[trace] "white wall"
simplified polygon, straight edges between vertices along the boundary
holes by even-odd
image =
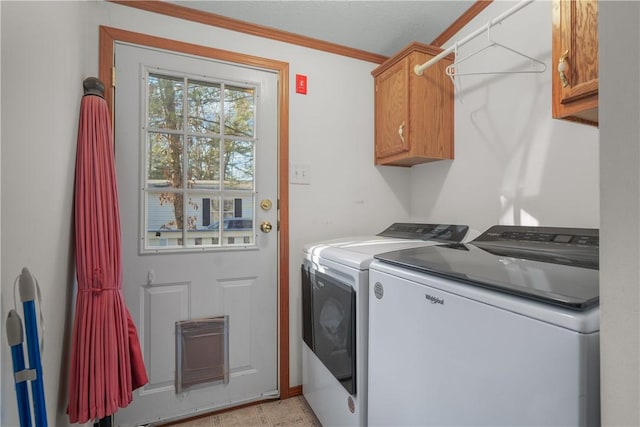
[[[1,6],[2,58],[2,123],[1,206],[2,324],[13,304],[13,282],[23,266],[27,266],[41,284],[45,331],[43,362],[45,394],[50,425],[65,425],[67,360],[70,328],[70,293],[73,274],[72,227],[73,187],[78,111],[85,68],[84,61],[86,7],[83,3],[13,2],[2,1]],[[16,400],[11,373],[11,359],[9,348],[4,340],[0,345],[2,353],[2,406],[0,423],[4,426],[17,426]]]
[[[640,2],[599,2],[600,71],[599,75],[601,202],[601,253],[600,276],[601,320],[601,381],[602,421],[605,426],[640,426],[640,213]]]
[[[481,233],[493,224],[510,224],[591,227],[597,228],[599,224],[599,209],[598,130],[594,127],[551,119],[551,75],[556,65],[551,59],[551,2],[538,0],[491,29],[491,34],[494,40],[544,62],[548,68],[543,74],[496,74],[460,77],[462,100],[455,99],[455,159],[412,167],[411,213],[414,220],[462,223]],[[523,70],[528,64],[511,53],[492,48],[462,63],[460,72]],[[512,6],[514,2],[494,2],[446,44],[447,47],[488,22]],[[480,36],[458,50],[461,58],[488,44],[488,37]]]
[[[98,73],[98,24],[284,61],[290,63],[290,162],[310,164],[311,185],[290,185],[290,386],[301,385],[299,270],[303,243],[350,234],[368,234],[380,231],[391,222],[409,219],[409,169],[373,167],[373,81],[370,73],[374,64],[154,14],[106,2],[2,2],[2,129],[2,314],[4,319],[13,304],[13,281],[23,266],[28,266],[39,280],[43,290],[46,342],[43,360],[48,413],[50,425],[63,426],[69,422],[66,414],[68,354],[73,276],[72,207],[77,125],[83,78]],[[17,418],[8,346],[2,344],[2,426],[16,426]],[[296,72],[308,75],[308,95],[296,95],[293,84]]]

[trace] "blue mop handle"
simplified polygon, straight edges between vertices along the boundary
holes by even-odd
[[[19,379],[16,377],[25,373],[25,364],[23,348],[23,332],[21,319],[15,310],[11,310],[8,315],[6,325],[7,338],[11,350],[16,393],[17,398],[19,419],[21,427],[31,427],[31,418],[30,403],[29,399],[27,382],[24,378]]]
[[[42,369],[39,345],[37,321],[35,307],[35,302],[36,288],[33,278],[28,269],[24,267],[20,276],[19,283],[20,293],[25,319],[25,327],[30,368],[35,370],[36,377],[31,383],[31,388],[34,406],[34,415],[36,427],[48,427],[47,419]]]

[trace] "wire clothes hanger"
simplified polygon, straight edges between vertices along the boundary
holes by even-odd
[[[536,59],[514,49],[497,42],[491,38],[491,30],[492,24],[490,21],[486,27],[489,44],[470,54],[458,60],[458,43],[456,42],[453,48],[455,60],[454,63],[445,68],[445,72],[450,78],[454,87],[454,91],[461,102],[463,101],[462,92],[460,88],[460,81],[459,76],[470,75],[505,74],[516,74],[543,73],[546,69],[546,64]],[[530,61],[531,68],[527,70],[505,71],[488,71],[466,72],[462,73],[456,71],[456,67],[461,63],[483,52],[488,49],[494,47],[498,47],[513,53]]]
[[[455,47],[455,62],[452,64],[446,67],[445,71],[448,76],[452,78],[459,76],[468,75],[502,74],[508,74],[543,73],[546,69],[546,64],[536,59],[514,49],[497,42],[492,39],[491,34],[491,23],[489,23],[486,28],[489,44],[474,52],[458,60],[457,43]],[[461,63],[492,47],[498,47],[511,52],[530,61],[531,68],[527,70],[507,71],[495,71],[463,72],[465,73],[456,72],[456,67]]]

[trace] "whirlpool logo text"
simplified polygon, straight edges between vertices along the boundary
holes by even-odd
[[[425,299],[431,301],[432,304],[439,304],[444,305],[444,300],[440,298],[427,294],[425,294]]]

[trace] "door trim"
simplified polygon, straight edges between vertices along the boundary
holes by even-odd
[[[99,26],[99,78],[105,85],[105,99],[109,107],[112,117],[114,117],[114,100],[115,85],[113,84],[114,52],[116,42],[123,42],[224,61],[246,66],[250,66],[273,71],[278,74],[278,205],[279,209],[278,244],[278,332],[279,339],[278,348],[278,378],[280,399],[286,399],[298,394],[296,387],[291,388],[289,384],[289,233],[289,191],[288,187],[289,141],[289,63],[209,47],[103,26]],[[115,119],[111,125],[115,126]]]

